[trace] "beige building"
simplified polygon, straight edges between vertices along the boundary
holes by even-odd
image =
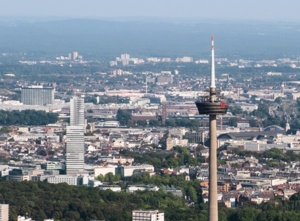
[[[166,150],[171,150],[173,147],[173,140],[172,140],[170,132],[168,132],[168,136],[166,140]]]
[[[9,204],[0,204],[0,221],[9,221]]]

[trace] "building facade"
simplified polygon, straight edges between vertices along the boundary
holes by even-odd
[[[0,204],[0,221],[9,221],[9,204]]]
[[[70,126],[67,126],[67,137],[66,144],[67,142],[66,151],[66,171],[67,175],[71,175],[84,174],[84,98],[73,97],[70,101]]]
[[[59,175],[55,176],[50,176],[47,178],[47,182],[50,183],[54,184],[63,183],[67,183],[69,185],[78,185],[78,180],[79,180],[78,176]]]
[[[69,175],[73,175],[82,174],[84,171],[84,130],[83,126],[68,126],[67,129],[67,137],[66,144],[67,142],[66,151],[66,174]]]
[[[81,125],[84,126],[84,99],[82,98],[76,97],[72,97],[74,98],[70,99],[70,126],[77,126]]]
[[[26,105],[40,105],[44,106],[49,104],[53,104],[54,100],[54,93],[55,91],[53,87],[46,87],[38,85],[36,86],[23,87],[21,90],[21,102]]]
[[[164,213],[160,212],[157,210],[133,210],[132,213],[132,221],[164,221]]]

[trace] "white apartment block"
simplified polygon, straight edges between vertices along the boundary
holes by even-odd
[[[145,170],[143,171],[151,173],[154,172],[154,168],[153,165],[143,164],[141,165],[135,165],[123,166],[119,166],[117,169],[117,173],[124,177],[128,177],[132,176],[135,170]]]
[[[47,180],[49,184],[50,183],[54,184],[63,183],[67,183],[69,185],[77,185],[78,183],[78,176],[61,175],[56,175],[58,176],[49,176]]]
[[[43,105],[53,104],[54,100],[54,88],[50,87],[44,87],[39,85],[37,86],[23,87],[21,90],[21,102],[26,105],[38,105],[45,106]]]
[[[132,213],[132,221],[164,221],[164,213],[160,212],[157,210],[133,210]]]

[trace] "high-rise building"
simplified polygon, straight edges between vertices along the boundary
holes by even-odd
[[[67,138],[66,143],[67,141],[66,152],[66,171],[67,175],[75,175],[84,173],[84,102],[83,98],[74,97],[70,101],[70,126],[67,126]]]
[[[84,130],[83,126],[67,126],[67,138],[66,143],[67,141],[66,152],[66,174],[69,175],[73,175],[82,174],[84,171]]]
[[[129,64],[130,59],[130,55],[128,54],[121,54],[121,59],[122,65],[124,65],[125,66]]]
[[[164,213],[160,212],[157,210],[133,210],[132,213],[132,221],[164,221]]]
[[[84,99],[82,98],[77,97],[73,97],[70,101],[70,126],[76,126],[80,125],[84,126]]]
[[[52,87],[46,87],[38,85],[36,86],[23,87],[21,90],[21,101],[23,104],[30,105],[45,105],[52,104],[54,100],[54,88]]]
[[[72,59],[75,60],[77,59],[79,55],[78,52],[74,51],[72,54]]]
[[[0,221],[9,221],[9,204],[0,204]]]

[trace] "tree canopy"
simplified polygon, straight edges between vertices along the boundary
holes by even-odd
[[[46,125],[50,123],[56,123],[58,119],[58,115],[54,113],[48,113],[44,111],[29,110],[25,110],[19,111],[18,110],[8,111],[0,110],[0,124],[3,125]]]

